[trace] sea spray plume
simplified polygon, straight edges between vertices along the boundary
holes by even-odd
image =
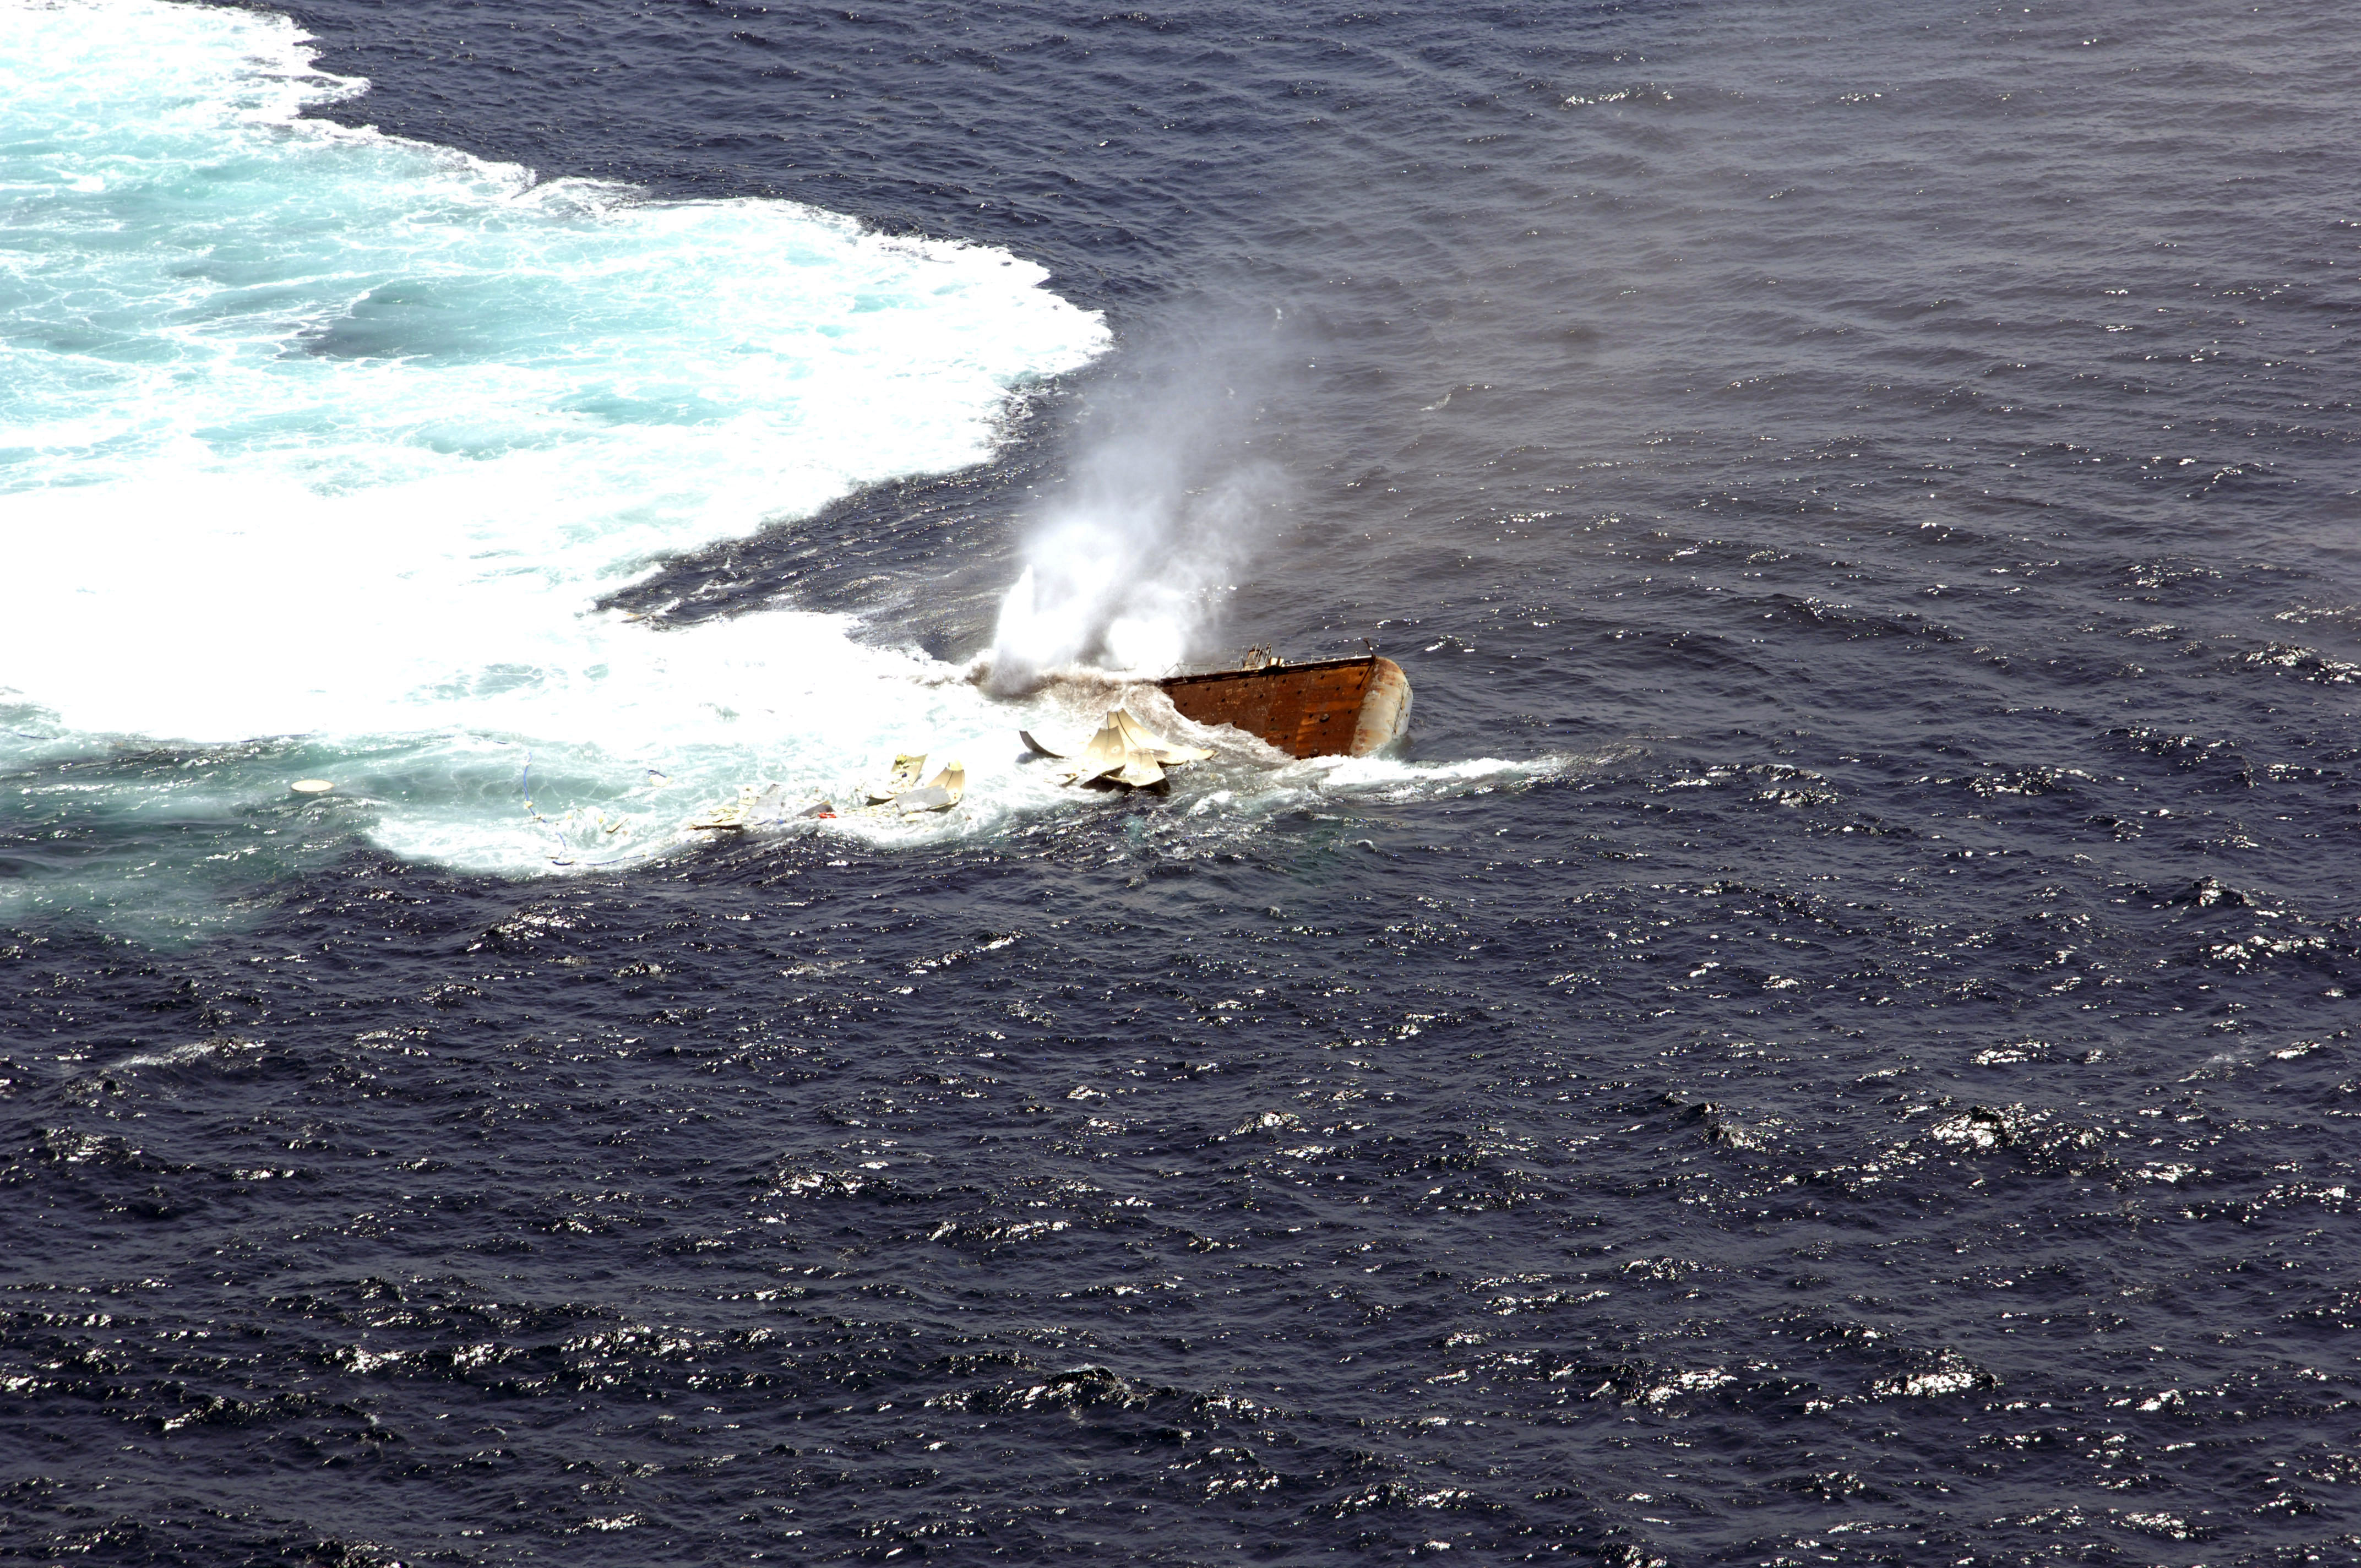
[[[1050,671],[1081,664],[1153,675],[1176,668],[1218,610],[1218,595],[1247,564],[1284,499],[1279,466],[1254,450],[1260,403],[1241,382],[1262,382],[1263,345],[1233,335],[1218,356],[1200,345],[1181,367],[1140,379],[1113,392],[1098,412],[1105,428],[1088,435],[1066,490],[1043,511],[1026,545],[1024,569],[1002,603],[992,649],[980,667],[983,684],[996,696],[1030,690]]]

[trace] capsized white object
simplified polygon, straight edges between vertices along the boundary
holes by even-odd
[[[331,781],[318,778],[307,778],[295,781],[290,786],[293,792],[307,795],[322,794],[332,791],[335,786]]]
[[[924,753],[896,755],[891,773],[885,784],[864,786],[867,798],[873,804],[885,803],[919,787],[926,757]]]
[[[1131,787],[1145,787],[1164,782],[1166,766],[1209,759],[1214,754],[1211,749],[1179,745],[1153,733],[1121,707],[1109,710],[1103,724],[1076,757],[1070,758],[1047,747],[1027,732],[1019,731],[1028,747],[1042,754],[1074,761],[1080,765],[1061,781],[1070,785],[1108,779]]]
[[[947,762],[925,786],[905,790],[867,808],[870,815],[893,816],[948,810],[958,805],[963,795],[964,771],[962,764],[955,761]],[[925,760],[923,756],[897,758],[895,779],[903,777],[902,763],[910,762],[909,776],[913,784]]]

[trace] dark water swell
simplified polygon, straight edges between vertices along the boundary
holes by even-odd
[[[746,614],[780,588],[962,655],[980,646],[1027,515],[1100,423],[1156,397],[1185,344],[1253,342],[1254,442],[1289,466],[1294,499],[1224,630],[1306,654],[1378,632],[1419,685],[1418,759],[1530,763],[1191,813],[1202,794],[1082,809],[967,849],[884,855],[804,839],[726,849],[634,874],[508,885],[307,840],[247,928],[183,951],[145,949],[66,914],[8,934],[5,1551],[44,1561],[713,1562],[763,1557],[1286,1561],[1455,1552],[1479,1561],[2221,1563],[2339,1561],[2356,1553],[2353,983],[2356,592],[2347,192],[2353,48],[2332,6],[2241,14],[2096,5],[2039,8],[1504,7],[1451,14],[658,8],[629,14],[308,6],[331,65],[375,82],[357,117],[560,172],[615,173],[674,193],[774,193],[1032,256],[1124,334],[1114,364],[1049,395],[992,468],[889,488],[670,569],[648,602]],[[96,831],[62,815],[10,852],[56,855]],[[93,843],[129,862],[212,848]]]

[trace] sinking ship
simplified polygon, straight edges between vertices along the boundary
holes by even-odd
[[[1257,647],[1238,669],[1170,676],[1155,682],[1180,715],[1207,727],[1229,726],[1251,734],[1292,757],[1363,756],[1381,751],[1404,733],[1411,709],[1411,687],[1400,665],[1373,653],[1290,665]],[[1126,708],[1109,709],[1104,723],[1078,753],[1060,752],[1025,730],[1019,737],[1032,752],[1076,763],[1062,781],[1067,784],[1115,784],[1135,788],[1161,785],[1172,764],[1207,760],[1214,754],[1208,749],[1178,745],[1149,731]]]
[[[1266,647],[1250,651],[1241,669],[1170,676],[1156,683],[1181,715],[1203,726],[1231,725],[1298,759],[1334,755],[1365,756],[1381,751],[1402,737],[1412,709],[1411,685],[1399,664],[1376,653],[1290,664],[1273,656]]]
[[[1232,726],[1295,758],[1371,755],[1393,744],[1406,730],[1411,706],[1411,685],[1398,663],[1373,653],[1290,664],[1257,647],[1237,669],[1171,675],[1155,682],[1179,713],[1202,726]],[[1018,736],[1030,751],[1073,764],[1060,781],[1068,785],[1160,789],[1170,767],[1210,760],[1212,749],[1178,743],[1155,733],[1121,706],[1107,710],[1103,726],[1076,751],[1061,751],[1021,729]],[[965,769],[952,762],[922,786],[923,754],[897,756],[888,782],[866,787],[862,816],[894,817],[950,811],[964,795]],[[829,800],[802,804],[778,784],[760,791],[749,784],[737,799],[708,809],[686,826],[694,832],[733,832],[840,815]]]

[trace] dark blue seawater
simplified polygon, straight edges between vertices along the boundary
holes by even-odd
[[[317,4],[293,7],[328,69],[374,84],[333,118],[666,197],[783,196],[899,233],[1004,247],[1112,326],[1113,352],[1028,397],[990,464],[876,486],[620,590],[664,638],[785,605],[861,614],[862,638],[962,660],[983,650],[1034,519],[1094,447],[1215,388],[1246,411],[1188,437],[1202,471],[1267,463],[1286,481],[1211,639],[1311,657],[1376,639],[1411,675],[1422,777],[1487,757],[1526,765],[1451,791],[1307,795],[1241,821],[1149,795],[1023,817],[972,839],[895,850],[796,835],[518,882],[390,853],[335,814],[94,815],[72,791],[214,766],[224,754],[128,742],[11,763],[0,875],[129,892],[16,902],[0,936],[0,1560],[52,1563],[1349,1562],[2201,1565],[2361,1562],[2361,1069],[2354,1045],[2361,757],[2359,34],[2340,5],[1504,5],[1451,7]],[[226,910],[170,940],[117,917],[170,875]],[[241,882],[203,868],[266,832],[283,840]]]

